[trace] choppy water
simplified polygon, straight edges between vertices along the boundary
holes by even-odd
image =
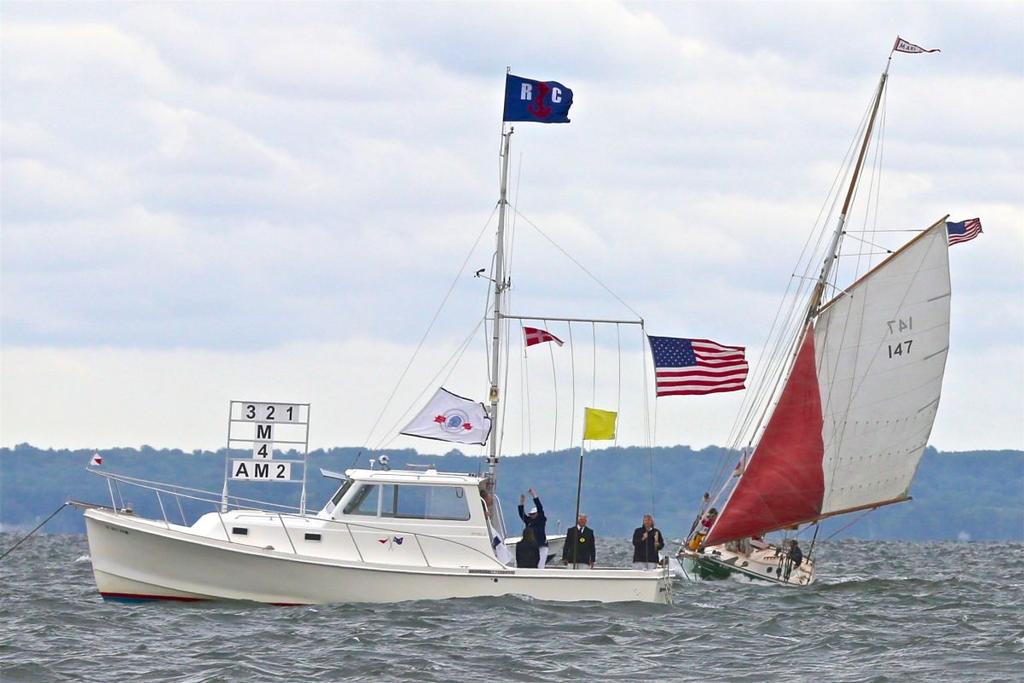
[[[850,542],[818,544],[819,583],[804,590],[726,582],[675,585],[674,606],[547,603],[515,597],[372,605],[283,608],[223,603],[104,603],[95,591],[84,536],[40,536],[32,539],[0,564],[0,681],[200,681],[415,680],[570,680],[890,681],[1024,681],[1024,546],[1017,544],[915,544]],[[599,544],[603,557],[626,561],[627,541]],[[0,548],[9,547],[16,537],[0,534]]]

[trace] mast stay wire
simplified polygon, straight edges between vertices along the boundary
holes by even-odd
[[[836,253],[834,254],[836,261],[835,267],[829,273],[824,273],[829,282],[827,282],[835,291],[839,291],[838,285],[840,273],[840,265],[839,258],[843,250],[843,238],[846,236],[845,223],[836,244]],[[805,323],[804,318],[797,318],[801,327],[795,331],[796,335],[794,342],[793,352],[794,356],[798,351],[796,345],[801,338],[801,331]],[[854,202],[860,193],[861,185],[859,181],[852,188],[852,196],[850,205],[851,209],[855,206]],[[770,399],[765,405],[764,413],[760,419],[764,430],[763,422],[772,403]],[[866,127],[868,124],[864,121],[858,131],[857,137],[861,137],[861,131],[863,131],[863,135],[867,135]],[[847,310],[847,318],[844,325],[843,336],[845,338],[846,332],[846,328],[849,323],[849,315],[851,311]],[[785,374],[781,372],[776,380],[776,389]],[[835,206],[839,200],[839,196],[837,196],[829,215],[835,211]],[[827,414],[827,402],[822,407],[822,415]],[[823,343],[827,344],[828,334],[829,330],[825,330],[824,339]],[[819,245],[827,230],[822,229]],[[820,369],[820,363],[824,358],[818,358],[818,369]],[[776,525],[781,520],[775,519]],[[868,189],[868,196],[870,196],[870,189]],[[827,258],[829,254],[822,255]],[[785,369],[785,364],[780,367]],[[813,330],[808,334],[814,334]],[[758,498],[764,498],[760,494]],[[773,390],[772,396],[776,395]],[[808,267],[813,266],[811,262]],[[792,365],[789,370],[792,372]],[[810,268],[808,271],[813,272]],[[873,97],[872,99],[872,107],[873,105]],[[850,218],[849,214],[846,218]],[[830,393],[828,398],[830,401]],[[853,161],[851,158],[851,165]]]
[[[781,381],[789,350],[799,333],[799,303],[810,287],[809,276],[820,261],[817,257],[828,230],[829,220],[834,214],[840,195],[839,190],[851,171],[856,145],[866,127],[871,108],[869,104],[839,166],[794,266],[792,275],[782,296],[762,348],[767,353],[753,379],[754,390],[746,395],[735,418],[727,441],[730,450],[735,450],[747,437],[751,446],[758,432],[752,429],[755,415],[760,411],[761,417],[756,420],[762,422]],[[726,486],[729,480],[725,476],[730,457],[722,458],[708,486],[709,491]],[[774,382],[767,381],[773,374],[776,378]],[[796,275],[802,268],[803,278]],[[808,250],[814,240],[814,248]]]
[[[426,340],[433,328],[444,307],[448,301],[481,239],[494,217],[498,209],[496,204],[467,253],[458,271],[432,317],[426,329],[420,339],[413,353],[406,364],[365,439],[361,449],[365,449],[371,440],[384,415],[390,406],[397,392],[419,354]]]
[[[572,321],[567,321],[570,352],[570,424],[569,447],[570,449],[574,443],[575,409],[576,409],[575,396],[575,388],[576,384],[575,371],[575,362],[574,345],[572,329]]]
[[[449,357],[449,358],[426,384],[416,397],[388,430],[384,432],[380,440],[374,449],[378,450],[388,447],[398,436],[398,430],[403,422],[407,419],[409,414],[413,411],[430,388],[436,386],[438,378],[444,375],[441,384],[446,382],[457,367],[462,357],[472,342],[479,330],[486,320],[486,316],[480,319],[463,341]]]
[[[552,452],[557,451],[558,415],[558,399],[557,376],[553,349],[551,344],[547,344],[551,362],[553,389],[554,400],[553,407],[553,419],[554,421],[552,439]],[[548,329],[548,320],[542,320],[545,330]]]
[[[643,320],[642,316],[623,299],[607,285],[582,264],[557,242],[526,216],[514,208],[513,211],[524,221],[582,271],[616,300],[637,317],[638,320]]]

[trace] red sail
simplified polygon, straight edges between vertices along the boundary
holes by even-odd
[[[808,325],[792,370],[773,414],[745,472],[705,542],[710,545],[762,533],[815,518],[821,511],[824,492],[822,419],[822,409],[816,369],[813,326]]]

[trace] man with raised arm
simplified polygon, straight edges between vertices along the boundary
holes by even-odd
[[[527,528],[531,529],[539,550],[539,557],[538,568],[545,568],[548,551],[548,542],[546,536],[546,518],[542,504],[535,490],[531,487],[528,492],[534,503],[528,513],[523,510],[527,498],[521,494],[517,512]]]

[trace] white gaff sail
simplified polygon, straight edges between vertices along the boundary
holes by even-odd
[[[848,512],[905,500],[936,417],[949,342],[950,290],[947,235],[944,219],[931,226],[820,309],[814,322],[805,327],[785,385],[748,465],[705,541],[716,544]]]

